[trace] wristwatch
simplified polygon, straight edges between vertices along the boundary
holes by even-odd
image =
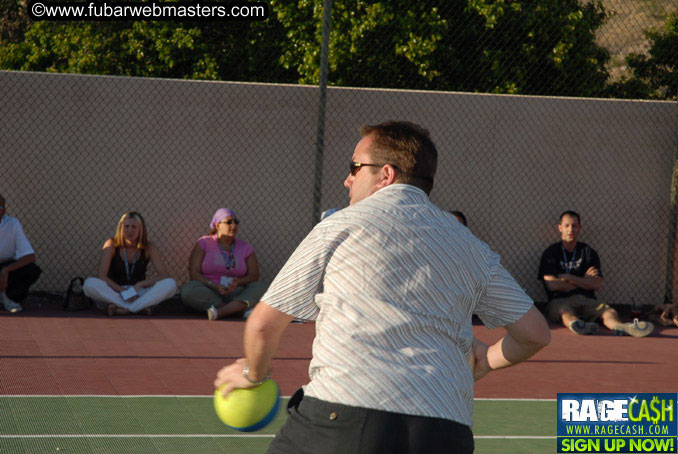
[[[260,385],[270,378],[270,372],[261,380],[256,381],[251,379],[249,376],[249,365],[245,365],[243,368],[242,375],[252,384],[256,385]]]

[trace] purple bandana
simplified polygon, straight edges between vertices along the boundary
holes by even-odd
[[[212,228],[216,228],[217,223],[221,221],[223,219],[227,217],[237,217],[236,213],[232,210],[228,208],[219,208],[215,213],[212,219],[210,226]]]

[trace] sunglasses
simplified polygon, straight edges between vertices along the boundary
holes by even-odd
[[[356,176],[356,175],[361,168],[370,166],[375,167],[381,167],[387,164],[376,164],[364,163],[356,162],[352,161],[350,164],[350,172],[352,176]],[[391,165],[394,169],[398,170],[397,166]]]
[[[235,225],[239,225],[240,223],[239,219],[235,219],[235,220],[222,221],[218,223],[223,223],[229,225],[235,223]]]

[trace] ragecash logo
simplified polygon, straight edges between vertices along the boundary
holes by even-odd
[[[557,453],[678,453],[678,408],[677,393],[637,393],[633,394],[613,393],[598,393],[592,394],[580,393],[566,394],[559,392],[557,410]]]

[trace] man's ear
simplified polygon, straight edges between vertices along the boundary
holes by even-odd
[[[395,168],[389,164],[385,164],[380,170],[380,179],[378,185],[379,189],[389,185],[394,184],[396,179],[397,175]]]

